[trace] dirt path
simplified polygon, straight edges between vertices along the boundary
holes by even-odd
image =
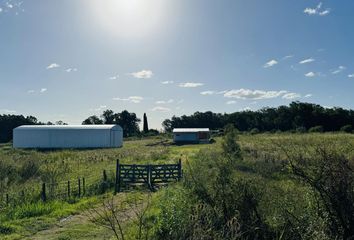
[[[73,239],[77,240],[86,239],[101,239],[112,239],[114,233],[109,229],[93,224],[90,220],[90,214],[88,214],[88,210],[79,214],[69,216],[60,220],[49,228],[45,230],[38,232],[31,236],[23,239],[34,240],[66,240]],[[120,218],[122,223],[129,221],[134,214],[132,209],[123,209],[122,215],[127,217]],[[114,199],[114,203],[118,204],[127,197],[123,193],[115,196]],[[97,204],[93,209],[99,211],[103,209],[102,204]]]

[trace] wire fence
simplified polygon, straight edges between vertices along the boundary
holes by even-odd
[[[34,183],[30,184],[22,189],[17,189],[10,192],[10,191],[0,196],[0,209],[8,207],[15,207],[19,205],[39,202],[40,201],[46,202],[56,200],[63,200],[67,201],[89,196],[99,195],[114,189],[115,193],[121,191],[121,187],[136,183],[145,184],[151,189],[153,189],[153,185],[159,183],[167,183],[173,181],[178,181],[182,176],[182,169],[181,160],[176,164],[145,165],[127,164],[120,164],[118,159],[117,161],[115,170],[104,170],[99,174],[93,174],[82,177],[72,178],[65,181]]]
[[[71,200],[73,199],[102,194],[113,189],[115,185],[115,175],[114,171],[109,171],[103,170],[101,174],[96,174],[88,175],[84,177],[72,178],[66,181],[62,181],[47,183],[47,182],[32,184],[20,190],[16,189],[0,195],[0,208],[13,207],[24,204],[34,203],[40,201],[47,202],[45,201],[60,200]]]

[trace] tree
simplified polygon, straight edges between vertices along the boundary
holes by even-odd
[[[115,115],[113,111],[108,109],[109,110],[105,110],[102,115],[102,117],[105,125],[106,124],[113,124],[115,119]]]
[[[28,125],[43,124],[37,120],[38,119],[33,116],[29,116],[25,117],[22,115],[0,115],[0,141],[1,143],[11,141],[13,137],[13,129],[19,126],[24,125]]]
[[[96,116],[97,115],[92,115],[94,116],[91,116],[86,119],[81,123],[84,125],[90,125],[99,124],[103,124],[103,120]]]
[[[143,118],[143,129],[144,133],[148,133],[149,129],[148,125],[148,121],[147,118],[146,113],[144,113]]]
[[[138,118],[137,117],[135,113],[131,113],[126,110],[125,110],[120,113],[113,114],[115,115],[113,123],[118,124],[123,128],[123,135],[124,137],[128,137],[136,135],[140,132],[139,128],[139,124],[141,120]]]

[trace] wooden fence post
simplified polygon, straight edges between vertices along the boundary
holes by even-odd
[[[81,195],[81,185],[80,178],[78,178],[78,195],[79,199]]]
[[[106,170],[103,170],[103,181],[106,182],[107,182],[107,177]]]
[[[135,174],[136,164],[133,165],[132,173],[133,173],[132,177],[132,181],[135,182]]]
[[[41,198],[43,202],[46,202],[47,198],[46,193],[46,185],[43,181],[42,185]]]
[[[151,191],[153,190],[152,183],[152,167],[150,163],[148,166],[148,186]]]
[[[120,170],[119,159],[117,159],[116,162],[116,169],[115,184],[115,194],[119,192],[120,192]]]
[[[181,180],[182,176],[182,166],[181,159],[179,159],[178,166],[178,180]]]
[[[83,197],[86,193],[85,184],[85,179],[83,176],[82,180],[83,192]]]
[[[67,195],[69,199],[70,197],[70,182],[68,179],[67,188]]]

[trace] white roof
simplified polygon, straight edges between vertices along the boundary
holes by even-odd
[[[96,125],[23,125],[16,128],[14,129],[29,130],[46,130],[65,129],[77,130],[84,129],[113,129],[122,130],[122,129],[119,125],[115,125],[111,124],[110,125],[106,124],[98,124]]]
[[[173,128],[173,133],[184,133],[199,132],[208,132],[210,131],[209,128],[175,128],[174,130]]]

